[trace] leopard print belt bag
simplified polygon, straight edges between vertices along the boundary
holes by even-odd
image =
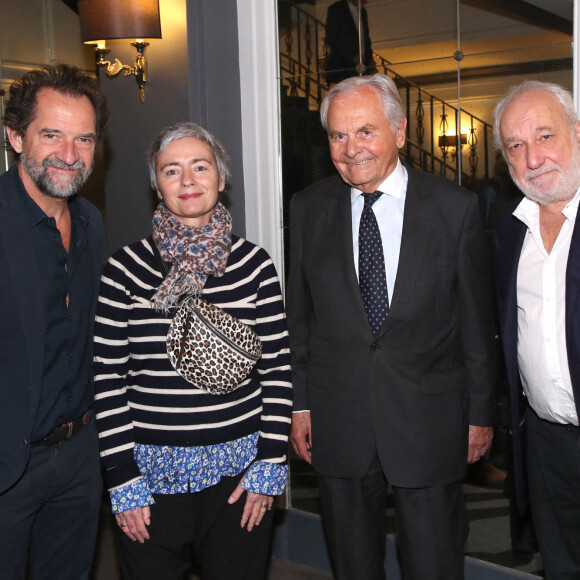
[[[261,341],[255,332],[245,324],[216,306],[200,298],[192,298],[180,306],[171,323],[167,337],[167,351],[171,363],[179,375],[197,387],[212,394],[226,394],[236,389],[251,372],[262,353]]]

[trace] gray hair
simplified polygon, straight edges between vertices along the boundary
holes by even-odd
[[[501,120],[506,109],[511,102],[517,97],[527,92],[536,91],[541,91],[553,95],[562,106],[570,124],[572,131],[577,118],[573,99],[570,92],[560,85],[554,83],[542,82],[534,80],[528,80],[511,87],[506,95],[496,106],[494,110],[494,147],[505,156],[500,129]]]
[[[159,153],[167,148],[172,142],[186,138],[195,138],[207,144],[212,151],[215,157],[220,181],[227,183],[230,173],[228,166],[229,158],[224,148],[221,144],[210,132],[198,125],[192,122],[180,122],[165,128],[157,135],[148,148],[146,153],[150,176],[151,187],[158,192],[159,189],[156,172],[156,163]]]
[[[328,133],[329,129],[328,122],[328,112],[330,105],[335,97],[341,94],[352,94],[366,87],[372,87],[378,91],[382,100],[384,114],[393,132],[396,133],[405,115],[399,92],[393,80],[385,74],[378,73],[368,76],[357,76],[348,78],[334,86],[328,93],[322,103],[320,109],[320,116],[323,127]]]

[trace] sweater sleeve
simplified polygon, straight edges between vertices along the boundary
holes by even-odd
[[[130,307],[130,297],[128,271],[123,263],[127,250],[121,250],[110,258],[106,265],[101,281],[95,321],[94,345],[95,407],[101,458],[105,471],[106,486],[110,490],[135,482],[141,475],[133,455],[135,442],[127,395],[127,380],[129,371],[130,349],[128,330]]]
[[[256,304],[256,324],[255,329],[262,342],[262,356],[257,364],[262,392],[262,411],[257,456],[255,460],[284,465],[287,461],[287,450],[292,410],[292,391],[289,340],[286,319],[280,285],[274,265],[263,249],[266,258],[261,271]]]

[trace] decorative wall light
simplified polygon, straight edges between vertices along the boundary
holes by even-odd
[[[450,149],[453,160],[455,159],[458,143],[456,134],[448,134],[449,126],[445,110],[441,116],[441,121],[439,127],[440,134],[438,140],[438,145],[441,150],[443,162],[442,169],[444,170],[448,155]],[[461,147],[467,143],[467,135],[462,133],[461,133],[459,145]]]
[[[448,154],[448,150],[451,150],[451,154],[454,159],[455,157],[458,144],[457,135],[452,134],[450,135],[440,135],[438,140],[438,144],[441,149],[443,157],[446,158]],[[467,134],[461,133],[459,146],[461,147],[467,144]]]
[[[150,44],[142,39],[149,38],[161,38],[161,30],[158,0],[78,0],[78,4],[82,42],[89,44],[96,44],[95,51],[96,65],[101,66],[106,66],[106,75],[112,78],[124,70],[124,76],[134,75],[138,84],[140,100],[144,103],[145,97],[145,85],[147,81],[147,65],[143,50]],[[109,49],[105,48],[105,41],[114,39],[135,39],[131,44],[137,51],[134,66],[124,65],[117,59],[112,63],[104,58]]]

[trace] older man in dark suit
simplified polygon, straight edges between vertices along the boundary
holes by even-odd
[[[393,486],[403,574],[406,580],[450,580],[463,578],[463,551],[467,530],[461,483],[467,462],[479,460],[491,444],[494,378],[494,337],[491,281],[485,261],[483,230],[476,197],[446,180],[403,167],[397,155],[405,140],[406,119],[396,86],[386,75],[346,79],[330,91],[321,108],[322,122],[328,132],[331,156],[340,175],[316,184],[294,197],[291,204],[291,254],[287,304],[293,360],[295,404],[291,438],[296,453],[313,464],[319,474],[323,514],[334,571],[338,579],[385,579],[385,509],[388,483]]]
[[[580,228],[577,214],[580,201],[580,126],[570,93],[557,84],[527,81],[512,88],[496,108],[495,125],[496,144],[507,160],[512,178],[526,197],[511,204],[497,225],[495,243],[499,311],[511,403],[511,421],[517,501],[521,511],[525,508],[528,488],[534,523],[547,579],[567,580],[580,577],[580,315],[578,297],[580,293]]]

